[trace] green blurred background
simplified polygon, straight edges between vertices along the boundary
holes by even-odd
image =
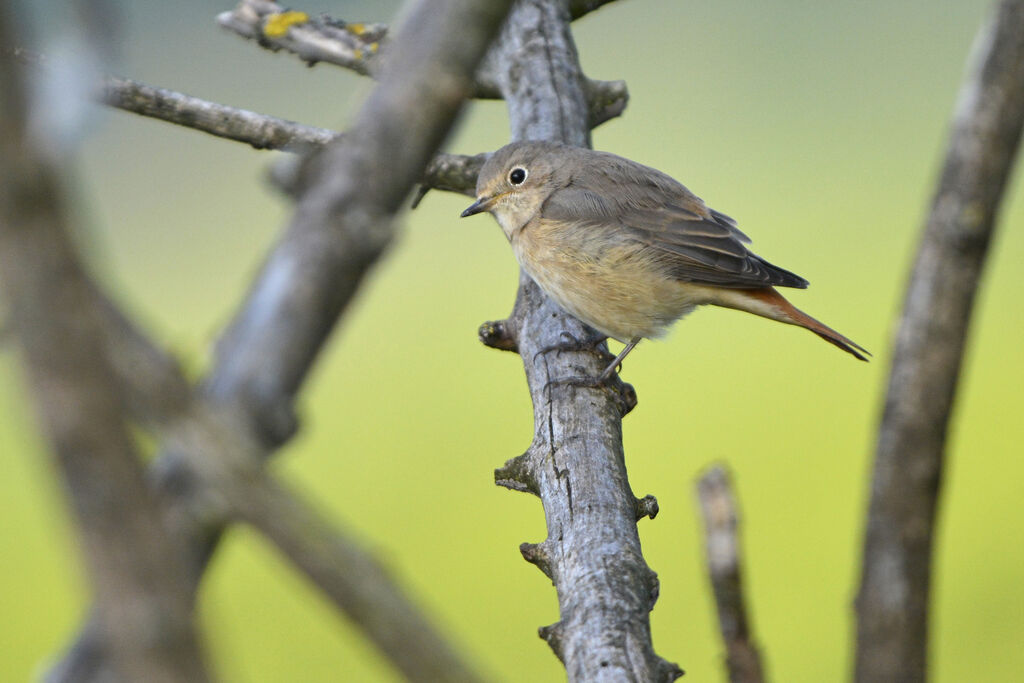
[[[695,475],[712,460],[731,464],[741,497],[747,580],[756,632],[775,680],[839,681],[850,671],[852,614],[873,440],[905,278],[930,195],[968,49],[989,3],[926,0],[861,2],[620,0],[574,24],[583,67],[590,77],[627,80],[632,99],[624,116],[595,130],[594,145],[663,169],[740,222],[759,254],[813,282],[792,301],[876,353],[871,364],[857,363],[805,332],[724,310],[698,311],[663,341],[643,344],[624,367],[641,400],[624,424],[627,464],[635,493],[657,495],[662,514],[639,524],[646,558],[661,580],[661,597],[651,617],[656,649],[698,681],[724,679],[693,493]],[[457,220],[466,198],[434,192],[405,220],[400,240],[367,282],[301,395],[302,432],[275,460],[273,471],[313,498],[382,559],[485,674],[502,681],[559,681],[565,673],[535,630],[557,619],[556,595],[545,577],[519,557],[518,544],[546,535],[538,500],[493,486],[492,470],[527,447],[533,427],[519,358],[482,347],[476,326],[512,310],[518,267],[491,219]],[[198,373],[290,209],[263,181],[270,154],[121,112],[97,111],[96,123],[76,162],[81,234],[96,271],[150,331]],[[1021,311],[1024,207],[1019,176],[1012,182],[975,317],[951,438],[936,563],[932,659],[936,681],[1012,681],[1024,668],[1024,515],[1021,508],[1024,360]],[[0,680],[22,680],[39,674],[79,624],[89,599],[62,493],[26,401],[15,353],[0,355],[0,585]],[[398,677],[256,534],[238,528],[229,534],[200,592],[200,622],[216,672],[226,681],[388,681]],[[215,27],[214,14],[230,5],[148,0],[122,4],[120,74],[225,103],[339,129],[370,88],[367,82],[329,65],[308,69],[292,57],[269,53]],[[474,103],[447,149],[474,154],[508,142],[507,121],[502,103]],[[352,20],[391,20],[397,2],[319,2],[299,7]],[[51,39],[61,27],[46,21]]]

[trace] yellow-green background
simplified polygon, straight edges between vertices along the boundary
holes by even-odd
[[[620,0],[574,25],[584,70],[593,78],[627,79],[632,99],[624,116],[595,130],[594,145],[666,170],[741,224],[759,254],[814,283],[792,300],[876,353],[871,364],[858,363],[804,332],[724,310],[699,311],[678,326],[665,342],[643,344],[624,367],[641,400],[624,425],[627,464],[635,493],[657,495],[662,514],[639,524],[645,555],[661,579],[661,597],[651,617],[656,650],[688,670],[688,681],[722,680],[721,660],[693,496],[694,477],[706,463],[725,459],[734,470],[744,513],[744,547],[754,626],[776,681],[839,681],[849,672],[852,612],[874,433],[904,281],[939,162],[965,58],[988,2],[917,0],[907,2]],[[304,430],[278,457],[272,469],[314,499],[378,554],[480,669],[499,681],[558,681],[565,675],[535,629],[558,619],[550,582],[519,557],[517,545],[545,535],[539,501],[493,486],[491,471],[530,443],[531,414],[518,357],[484,348],[476,339],[477,324],[510,312],[518,269],[498,228],[486,217],[458,220],[466,198],[434,192],[405,221],[398,243],[373,274],[324,354],[300,400]],[[76,163],[81,228],[94,268],[153,333],[197,371],[206,366],[210,348],[287,216],[289,207],[262,183],[269,154],[132,115],[101,111]],[[937,547],[932,656],[936,681],[1009,681],[1024,671],[1024,515],[1021,508],[1024,358],[1021,308],[1024,211],[1019,178],[1012,184],[975,316],[951,438]],[[89,601],[72,530],[47,453],[35,431],[12,351],[0,359],[0,680],[22,680],[37,674],[75,629]],[[397,677],[353,630],[253,532],[231,532],[201,588],[199,620],[216,672],[226,681],[378,681]],[[204,97],[317,125],[341,128],[370,86],[355,76],[326,65],[310,70],[288,55],[273,55],[215,27],[212,16],[229,3],[123,2],[121,74]],[[509,139],[502,103],[475,104],[448,149],[474,153],[498,147]],[[351,20],[390,20],[396,2],[329,3],[304,7]]]

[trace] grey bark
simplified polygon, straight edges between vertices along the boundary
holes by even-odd
[[[948,430],[973,304],[997,218],[1000,201],[1018,147],[1024,118],[1024,1],[1003,0],[977,38],[969,72],[959,95],[944,165],[910,279],[895,345],[894,357],[878,439],[857,609],[858,623],[855,679],[866,683],[923,681],[926,677],[931,552]]]
[[[731,683],[760,683],[765,680],[760,654],[753,638],[744,598],[739,533],[739,515],[728,472],[721,466],[714,466],[701,476],[697,484],[698,499],[704,520],[708,570],[718,613],[719,627],[726,650],[726,665]]]
[[[367,76],[376,77],[390,50],[388,27],[383,24],[348,23],[327,17],[309,17],[307,21],[297,23],[281,35],[268,35],[268,21],[281,15],[285,8],[270,0],[241,0],[234,10],[220,14],[218,20],[221,26],[243,37],[258,41],[261,46],[274,50],[285,49],[311,65],[321,62],[333,64]],[[595,127],[621,114],[629,100],[625,82],[586,80],[584,84],[590,127]],[[495,65],[484,61],[476,73],[472,95],[477,98],[494,99],[502,96]],[[593,0],[571,3],[574,18],[580,17],[612,0]]]
[[[582,375],[596,376],[605,368],[607,349],[602,342],[599,352],[546,350],[572,340],[590,340],[596,334],[550,302],[524,272],[511,319],[482,326],[481,339],[496,348],[517,349],[522,358],[534,406],[535,438],[527,451],[495,472],[498,484],[536,494],[543,503],[548,535],[542,543],[522,545],[523,556],[550,577],[558,594],[560,620],[540,632],[566,667],[570,681],[671,681],[682,672],[653,653],[648,615],[658,594],[658,579],[643,560],[636,525],[638,515],[654,511],[650,498],[641,503],[633,495],[628,482],[622,447],[621,419],[636,397],[615,378],[613,390],[593,389],[551,384],[552,380]],[[557,0],[522,0],[515,7],[489,59],[509,109],[513,140],[546,139],[582,146],[589,145],[589,129],[583,77],[569,27],[570,16],[566,2]]]
[[[510,3],[491,0],[429,0],[417,3],[406,16],[379,84],[359,113],[349,137],[331,144],[325,151],[324,172],[315,176],[303,193],[293,219],[267,261],[236,318],[217,344],[214,369],[203,384],[201,400],[217,408],[240,416],[259,447],[268,451],[288,438],[296,428],[293,401],[315,358],[370,267],[394,238],[393,218],[451,125],[466,96],[471,92],[473,71],[499,27]],[[167,449],[156,462],[151,473],[170,506],[170,512],[189,539],[190,570],[185,573],[192,593],[219,538],[224,521],[220,502],[207,491],[190,467],[188,455]],[[93,617],[63,662],[51,673],[50,681],[110,680],[110,645]],[[431,680],[432,670],[402,669],[413,679]],[[458,27],[458,40],[450,33]]]
[[[97,629],[111,642],[111,663],[125,679],[164,682],[206,681],[207,677],[192,621],[193,595],[187,584],[180,540],[166,529],[158,501],[145,482],[143,466],[125,420],[122,395],[115,388],[113,363],[104,344],[103,312],[96,307],[89,279],[79,265],[70,236],[72,214],[63,198],[59,164],[30,133],[22,65],[7,59],[0,64],[0,276],[36,406],[71,503],[94,596]],[[16,33],[8,3],[0,3],[0,43],[8,45]]]
[[[156,87],[130,79],[107,75],[100,85],[97,100],[114,108],[178,125],[219,137],[247,144],[255,148],[305,153],[313,151],[342,136],[339,132],[295,122],[198,98],[178,91]],[[473,194],[477,174],[487,156],[482,154],[472,156],[438,153],[428,165],[420,182],[422,188],[445,190],[469,195]],[[274,168],[274,181],[290,194],[297,195],[309,168],[318,169],[314,166],[278,164]],[[49,66],[45,57],[20,47],[0,48],[0,55],[43,70]],[[300,176],[295,166],[304,168]]]

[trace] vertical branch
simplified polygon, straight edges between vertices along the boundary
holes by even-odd
[[[206,675],[192,624],[192,593],[186,582],[182,547],[166,529],[157,500],[145,482],[143,467],[127,428],[110,358],[106,354],[102,314],[69,238],[69,213],[62,198],[58,168],[30,136],[21,65],[11,60],[0,60],[0,237],[0,274],[42,424],[53,447],[77,523],[94,593],[98,626],[112,645],[112,662],[127,681],[205,681]],[[11,44],[10,8],[0,4],[0,43]]]
[[[658,592],[658,580],[643,559],[635,522],[651,505],[639,505],[628,484],[622,446],[621,418],[636,399],[618,380],[615,392],[551,384],[552,380],[573,376],[599,374],[607,361],[600,352],[546,351],[570,338],[586,340],[595,334],[546,298],[528,276],[521,274],[519,294],[510,320],[483,326],[480,337],[492,346],[517,349],[523,360],[534,407],[535,435],[528,451],[495,472],[498,484],[535,493],[543,503],[548,533],[543,543],[522,545],[523,556],[551,577],[558,595],[560,620],[540,632],[566,667],[570,681],[670,681],[682,674],[678,667],[659,658],[652,649],[649,616]],[[489,60],[508,105],[513,139],[553,140],[581,146],[589,145],[589,127],[581,70],[570,30],[567,3],[559,0],[523,0],[516,5]]]
[[[726,649],[726,660],[730,681],[734,683],[761,683],[764,679],[760,655],[752,638],[746,612],[740,560],[739,519],[736,501],[731,489],[730,477],[725,468],[719,465],[711,468],[697,480],[698,499],[705,524],[708,569],[718,612],[720,630]]]
[[[971,68],[961,88],[944,165],[907,290],[878,439],[864,551],[862,581],[857,601],[858,625],[855,680],[859,681],[924,681],[926,674],[931,551],[946,439],[972,309],[1005,184],[1010,172],[1024,123],[1024,0],[1003,0],[977,38]]]

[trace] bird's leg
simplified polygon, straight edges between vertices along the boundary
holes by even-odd
[[[634,337],[614,359],[610,363],[602,373],[595,377],[571,377],[556,379],[549,381],[545,388],[546,389],[554,385],[565,385],[582,387],[597,388],[603,386],[612,376],[623,360],[641,340],[641,337]]]
[[[621,364],[624,359],[640,341],[641,337],[638,336],[631,339],[631,340],[600,375],[597,380],[600,383],[609,379],[616,369]]]

